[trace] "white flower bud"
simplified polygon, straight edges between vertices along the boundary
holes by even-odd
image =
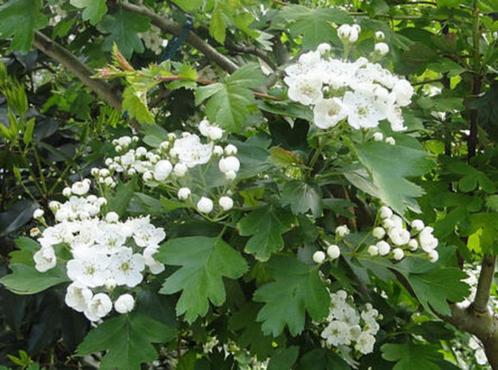
[[[204,119],[200,121],[198,127],[200,134],[206,137],[209,137],[209,130],[211,126],[208,120],[206,119]]]
[[[377,142],[383,141],[384,137],[382,133],[381,132],[377,132],[373,134],[373,140]]]
[[[221,198],[220,196],[219,202],[218,202],[221,208],[226,211],[230,210],[233,206],[233,201],[231,197],[226,196],[222,196]]]
[[[416,219],[412,221],[411,224],[412,229],[418,232],[422,231],[423,230],[425,226],[423,221],[419,219]]]
[[[340,255],[340,248],[336,245],[329,245],[327,248],[327,255],[332,259],[337,259]]]
[[[382,206],[379,211],[380,213],[380,217],[383,219],[389,218],[393,215],[393,211],[388,207],[386,206]]]
[[[383,42],[378,42],[380,43],[376,43],[374,47],[374,51],[378,54],[382,56],[386,55],[389,51],[389,45]]]
[[[178,177],[183,177],[186,173],[188,170],[187,166],[185,164],[181,163],[177,163],[174,167],[174,174]]]
[[[89,181],[78,181],[80,182],[75,182],[71,187],[71,192],[76,195],[84,195],[88,192],[90,188],[90,184]]]
[[[142,176],[143,181],[147,182],[152,180],[153,178],[153,176],[151,172],[150,171],[146,171]]]
[[[351,26],[348,24],[342,24],[337,30],[337,34],[340,39],[344,41],[350,40],[349,39],[349,38],[351,31]]]
[[[400,248],[395,248],[393,251],[393,258],[398,261],[404,258],[404,251]]]
[[[33,214],[33,218],[37,219],[41,219],[44,215],[44,210],[43,210],[39,208],[35,210]]]
[[[439,255],[437,251],[436,250],[432,250],[428,252],[428,255],[430,262],[434,263],[435,262],[439,259]]]
[[[135,301],[132,295],[128,294],[124,294],[120,296],[119,296],[117,300],[115,301],[114,306],[115,310],[119,313],[124,314],[132,311],[134,307],[135,303]]]
[[[221,139],[223,135],[223,130],[220,128],[215,126],[211,126],[208,130],[208,135],[209,139],[213,140],[213,141]]]
[[[237,175],[235,171],[229,171],[225,173],[225,176],[227,180],[233,180],[235,179]]]
[[[154,179],[157,181],[163,181],[168,178],[168,177],[172,171],[173,167],[170,161],[166,160],[160,160],[155,164],[154,171]]]
[[[197,210],[202,213],[210,213],[213,209],[214,206],[212,200],[206,197],[201,197],[199,201],[197,203]]]
[[[390,252],[391,248],[391,247],[387,242],[383,241],[379,241],[376,245],[378,249],[379,254],[382,256],[386,255]]]
[[[411,239],[408,243],[409,249],[413,251],[414,251],[418,249],[418,241],[415,239]]]
[[[213,148],[213,154],[217,156],[222,156],[224,152],[222,147],[218,145],[215,145]]]
[[[386,233],[384,228],[380,227],[376,227],[372,230],[372,234],[375,238],[380,239],[384,238],[384,237]]]
[[[324,262],[326,257],[325,253],[322,251],[317,251],[313,254],[312,258],[315,263],[320,264]]]
[[[379,31],[375,32],[375,39],[378,41],[383,41],[385,39],[385,35],[382,31]]]
[[[359,32],[358,30],[359,26],[355,25],[354,24],[351,28],[351,29],[348,40],[350,44],[351,43],[355,43],[358,40],[359,36]],[[354,27],[357,26],[358,28]]]
[[[325,54],[331,50],[331,48],[330,44],[326,43],[322,43],[318,45],[317,50],[320,54],[320,55],[324,55]]]
[[[176,134],[174,133],[168,133],[167,135],[167,139],[170,141],[172,141],[176,139]]]
[[[72,194],[71,188],[69,187],[65,187],[62,192],[63,196],[68,197],[70,197]]]
[[[115,223],[119,221],[119,216],[116,212],[110,211],[112,212],[108,212],[105,217],[105,220],[110,223]]]
[[[336,228],[335,231],[336,236],[341,237],[341,238],[346,236],[350,234],[350,231],[347,225],[341,225]]]
[[[224,148],[225,155],[226,154],[228,156],[236,155],[238,153],[238,149],[235,145],[229,144]]]
[[[177,195],[180,200],[185,200],[189,198],[191,194],[191,190],[187,187],[183,187],[179,189]]]
[[[394,138],[392,137],[386,137],[385,139],[385,143],[389,144],[390,145],[395,145],[395,143],[396,143]]]
[[[368,252],[371,256],[375,256],[379,254],[379,250],[377,246],[375,245],[370,245],[367,250]]]
[[[221,172],[226,173],[230,171],[238,172],[240,167],[240,163],[237,157],[233,156],[227,156],[229,157],[221,158],[218,165]]]

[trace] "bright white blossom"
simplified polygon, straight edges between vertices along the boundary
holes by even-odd
[[[35,253],[33,257],[34,258],[35,266],[36,270],[40,272],[45,272],[55,267],[57,262],[57,260],[54,249],[50,246],[44,246]]]
[[[191,194],[191,190],[190,189],[186,187],[183,187],[179,189],[177,195],[180,200],[185,200],[189,198]]]
[[[206,197],[201,197],[196,206],[197,206],[197,210],[202,213],[210,213],[213,209],[214,205],[212,200]]]
[[[376,43],[374,48],[375,52],[382,56],[386,55],[389,51],[389,45],[383,42],[378,42],[380,43]]]
[[[107,294],[103,293],[99,293],[94,295],[88,304],[87,308],[84,311],[85,316],[92,321],[96,321],[108,315],[112,308],[112,302],[110,298]]]
[[[127,293],[118,297],[114,304],[115,311],[122,314],[128,313],[132,311],[135,305],[135,301],[132,295]]]
[[[341,255],[339,246],[335,245],[329,245],[327,248],[327,255],[332,259],[336,259]]]
[[[349,235],[350,231],[347,225],[340,225],[335,229],[335,233],[338,237],[342,237],[341,238],[346,236]]]
[[[233,200],[231,197],[227,196],[221,196],[218,202],[221,208],[226,211],[230,210],[233,206]]]
[[[41,219],[44,215],[44,211],[41,209],[36,209],[33,214],[33,218],[37,219]]]
[[[324,262],[326,258],[326,256],[324,252],[322,251],[317,251],[313,254],[312,258],[315,263],[320,264]]]
[[[163,181],[168,178],[172,171],[173,167],[170,161],[168,160],[160,160],[155,164],[154,173],[154,179],[158,181]]]

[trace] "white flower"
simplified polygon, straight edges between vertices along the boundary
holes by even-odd
[[[114,307],[117,313],[125,314],[128,313],[132,311],[135,305],[135,301],[132,295],[130,294],[122,294],[122,295],[118,297],[114,304]]]
[[[73,281],[85,286],[92,288],[102,286],[107,279],[109,271],[107,270],[109,261],[107,256],[104,254],[100,254],[90,250],[85,251],[87,252],[82,252],[75,258],[69,261],[66,266],[67,268],[67,276]]]
[[[396,98],[396,102],[402,107],[409,105],[411,103],[411,99],[414,93],[414,90],[410,83],[406,80],[402,79],[397,81],[393,88],[393,94],[394,92]]]
[[[165,270],[165,266],[161,263],[153,258],[154,254],[156,254],[158,250],[159,246],[149,246],[144,249],[143,255],[145,263],[149,268],[150,272],[153,274],[158,274],[164,271]]]
[[[389,144],[390,145],[395,145],[395,139],[392,137],[386,137],[385,139],[385,143]]]
[[[209,129],[211,126],[208,120],[206,119],[204,119],[200,121],[198,127],[199,131],[203,136],[208,137],[209,135]]]
[[[389,51],[389,45],[383,42],[380,42],[375,44],[374,49],[375,52],[382,56],[386,55]]]
[[[187,166],[185,164],[181,163],[177,163],[174,167],[174,169],[173,170],[175,175],[179,177],[183,177],[186,173],[188,170]]]
[[[335,230],[335,232],[336,236],[341,237],[341,238],[346,236],[350,234],[350,231],[347,225],[339,225]]]
[[[144,256],[138,254],[134,254],[131,248],[122,247],[119,251],[110,257],[109,268],[114,279],[117,285],[125,285],[132,288],[140,284],[143,279],[142,271],[144,270],[145,266]]]
[[[348,41],[351,33],[351,26],[348,24],[342,24],[337,30],[337,34],[340,39],[344,41]]]
[[[90,186],[90,180],[86,179],[83,180],[78,182],[75,182],[71,187],[71,192],[76,195],[84,195],[89,192]]]
[[[78,283],[74,282],[69,285],[66,291],[65,299],[65,303],[70,307],[79,312],[86,310],[93,296],[93,294],[91,290],[83,285]]]
[[[430,262],[436,262],[439,258],[439,252],[438,254],[437,250],[430,250],[428,253],[428,255]]]
[[[102,247],[103,251],[108,254],[112,254],[117,252],[125,243],[127,235],[123,234],[123,230],[121,225],[112,223],[102,223],[97,229],[95,235],[95,240],[97,244]]]
[[[381,218],[384,219],[389,218],[393,215],[393,211],[388,207],[386,206],[382,206],[379,211],[380,215]]]
[[[221,139],[223,135],[223,130],[220,128],[215,126],[211,126],[208,130],[208,135],[209,139],[213,140],[213,141]]]
[[[336,245],[329,245],[327,249],[327,255],[332,259],[337,259],[340,255],[340,248]]]
[[[146,171],[148,172],[143,173],[142,177],[143,181],[147,182],[152,180],[153,179],[153,175],[150,171]]]
[[[366,332],[362,332],[357,339],[357,341],[355,345],[355,349],[363,354],[367,354],[373,352],[375,341],[375,337],[372,335]]]
[[[380,227],[376,227],[372,230],[372,234],[376,239],[380,239],[384,238],[384,237],[386,233],[384,228]]]
[[[356,92],[354,93],[349,91],[344,94],[343,104],[348,107],[348,124],[355,129],[366,128],[372,128],[378,126],[380,120],[386,118],[386,106],[376,99],[374,95],[363,92]]]
[[[385,39],[385,35],[382,31],[379,31],[375,32],[375,39],[378,41],[383,41]]]
[[[375,256],[379,254],[379,251],[377,246],[375,245],[370,245],[367,250],[368,252],[371,256]]]
[[[386,255],[390,252],[391,248],[391,247],[387,242],[383,241],[379,241],[376,245],[376,246],[378,249],[379,254],[382,256]]]
[[[432,233],[433,229],[430,227],[425,227],[420,233],[418,237],[419,244],[422,249],[426,252],[429,252],[437,248],[438,244],[438,239],[434,237]]]
[[[217,156],[222,156],[224,153],[224,151],[222,147],[218,145],[215,145],[213,148],[213,154]]]
[[[238,172],[240,168],[240,163],[237,157],[233,156],[227,156],[229,157],[221,158],[218,164],[219,170],[225,174],[231,171],[236,172]]]
[[[351,28],[351,30],[347,41],[350,43],[354,43],[358,40],[360,31],[360,27],[357,25],[353,25]]]
[[[177,195],[180,200],[185,200],[189,198],[191,194],[191,190],[187,187],[183,187],[179,189]]]
[[[146,247],[152,245],[157,245],[167,236],[163,228],[153,226],[149,221],[148,217],[142,219],[142,221],[137,221],[139,224],[135,229],[133,233],[133,238],[136,244],[141,247]]]
[[[286,79],[289,84],[288,97],[292,100],[300,103],[304,105],[309,105],[314,103],[318,101],[322,96],[322,77],[317,73],[310,73],[306,75],[301,75],[294,79]]]
[[[388,232],[388,235],[393,244],[397,245],[395,246],[399,246],[406,245],[410,240],[410,233],[405,229],[397,227],[393,227],[395,228],[391,228]]]
[[[115,212],[111,212],[113,211],[109,212],[108,212],[105,217],[105,220],[110,223],[115,223],[119,221],[119,215]]]
[[[222,196],[221,198],[220,196],[219,202],[218,202],[221,208],[226,211],[230,210],[233,206],[233,201],[231,197],[227,196]]]
[[[340,99],[336,98],[331,98],[329,99],[320,99],[316,104],[313,111],[314,115],[314,123],[318,128],[323,129],[327,129],[336,125],[348,115],[344,108]]]
[[[212,200],[206,197],[201,197],[199,201],[197,203],[197,210],[202,213],[210,213],[213,209],[214,206]]]
[[[41,219],[44,215],[44,211],[41,209],[39,208],[35,210],[33,214],[33,218],[37,219]]]
[[[351,343],[351,339],[350,326],[344,322],[335,320],[331,322],[321,333],[321,337],[326,340],[327,344],[336,347],[342,345],[348,345]]]
[[[377,142],[383,141],[384,137],[382,133],[380,132],[375,132],[373,135],[373,140]]]
[[[189,135],[175,140],[174,144],[172,149],[177,156],[180,162],[190,168],[194,167],[198,165],[207,163],[210,159],[212,154],[212,144],[201,144],[199,136],[192,134]]]
[[[108,295],[104,293],[99,293],[94,295],[84,312],[85,316],[92,321],[96,321],[104,317],[111,311],[112,307],[112,302]]]
[[[411,224],[412,229],[413,229],[418,232],[422,231],[424,229],[425,225],[423,221],[419,219],[416,219],[412,221]]]
[[[55,267],[57,262],[57,260],[54,249],[50,246],[44,246],[37,251],[33,256],[34,261],[36,270],[40,272],[45,272]]]
[[[63,196],[68,197],[70,197],[72,194],[71,188],[69,187],[65,187],[62,192]]]
[[[331,48],[330,44],[326,43],[322,43],[318,45],[317,50],[320,54],[321,55],[323,55],[331,50]]]
[[[238,150],[236,146],[232,144],[229,144],[225,146],[224,151],[227,156],[237,155]]]
[[[400,248],[395,248],[393,251],[393,258],[398,261],[404,258],[404,251]]]
[[[325,253],[322,251],[317,251],[313,254],[312,258],[315,263],[320,264],[324,262],[326,257]]]
[[[155,164],[154,173],[154,179],[157,181],[164,181],[169,176],[172,171],[173,167],[170,161],[166,160],[160,160]]]

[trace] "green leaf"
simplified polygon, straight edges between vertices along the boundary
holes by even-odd
[[[114,196],[110,198],[107,206],[109,211],[113,211],[117,213],[121,216],[124,215],[133,196],[135,192],[136,184],[136,178],[135,178],[125,183],[120,183],[117,187]]]
[[[226,17],[223,11],[223,7],[217,4],[212,12],[211,16],[211,20],[209,24],[209,32],[212,37],[221,44],[224,44],[226,35],[226,29],[227,25],[226,21]]]
[[[303,214],[309,211],[317,218],[322,212],[321,196],[319,189],[316,185],[298,181],[290,181],[284,185],[281,197],[281,201],[283,206],[289,205],[294,214]]]
[[[89,20],[92,25],[96,25],[102,18],[107,12],[106,0],[70,0],[70,4],[80,9],[84,9],[82,15],[83,20]]]
[[[23,295],[37,293],[59,284],[69,281],[62,267],[58,266],[43,273],[36,270],[33,266],[17,263],[9,265],[12,271],[13,272],[0,279],[0,283],[4,285],[7,289],[16,294]]]
[[[106,320],[100,325],[90,331],[78,348],[77,353],[81,356],[87,355],[101,351],[106,351],[105,355],[102,359],[100,366],[100,370],[141,370],[141,363],[149,363],[157,359],[158,355],[153,343],[166,343],[176,336],[175,330],[162,322],[140,312],[134,312],[128,315],[120,315],[113,318]]]
[[[11,0],[0,6],[0,36],[4,38],[7,37],[12,37],[11,47],[16,50],[23,51],[29,51],[31,47],[35,30],[39,29],[46,25],[48,20],[41,12],[42,0]]]
[[[427,311],[432,312],[434,311],[440,314],[446,315],[450,315],[450,308],[448,302],[458,302],[469,295],[469,288],[467,284],[462,281],[468,276],[462,271],[455,267],[450,267],[446,268],[440,267],[427,272],[415,273],[409,273],[405,275],[415,294],[420,302]]]
[[[306,311],[314,321],[319,321],[328,315],[330,300],[328,292],[318,273],[317,267],[307,265],[292,257],[277,256],[272,258],[268,264],[268,270],[274,281],[264,285],[256,290],[254,297],[255,302],[263,302],[264,306],[258,313],[257,320],[263,322],[262,329],[265,334],[271,333],[277,337],[287,325],[292,336],[296,336],[301,333],[304,328]]]
[[[245,252],[252,254],[260,261],[265,261],[269,259],[271,255],[281,250],[284,246],[284,242],[282,238],[282,234],[289,230],[292,226],[293,218],[291,214],[282,209],[276,208],[271,204],[253,211],[240,220],[237,225],[240,235],[245,236],[251,236],[245,247]]]
[[[178,270],[166,279],[159,293],[172,294],[182,291],[176,306],[177,316],[184,314],[187,321],[191,323],[197,318],[206,314],[209,307],[209,302],[216,306],[220,306],[225,302],[226,294],[223,282],[223,277],[234,279],[241,277],[247,270],[247,264],[241,254],[219,238],[197,237],[184,237],[170,240],[162,245],[155,258],[168,265],[181,266]]]
[[[415,198],[424,194],[423,188],[406,179],[410,177],[418,177],[423,175],[429,171],[432,167],[432,161],[428,159],[428,154],[417,144],[417,146],[409,146],[397,141],[395,145],[391,145],[381,142],[369,142],[354,146],[360,162],[366,167],[372,178],[373,184],[376,188],[377,194],[384,203],[394,209],[397,213],[402,214],[409,208],[416,211],[418,208]]]
[[[134,52],[142,53],[144,49],[143,44],[138,34],[142,32],[146,32],[150,26],[150,21],[147,17],[134,13],[125,11],[120,8],[117,12],[111,15],[106,15],[101,22],[100,25],[103,31],[110,34],[104,39],[104,45],[107,50],[111,50],[114,43],[116,43],[120,51],[126,58],[130,58]]]
[[[298,370],[349,370],[351,369],[348,365],[340,356],[333,352],[329,350],[322,348],[318,348],[320,349],[315,349],[303,355],[299,362]]]
[[[381,348],[382,352],[382,357],[388,361],[396,362],[396,364],[393,368],[393,370],[417,370],[421,369],[428,370],[440,370],[441,368],[437,364],[437,362],[443,359],[441,354],[432,346],[411,343],[397,344],[388,343],[383,345]]]
[[[224,83],[216,83],[198,88],[195,95],[196,106],[207,100],[205,110],[206,114],[210,121],[216,122],[227,131],[232,132],[238,132],[246,126],[249,117],[252,111],[257,111],[255,98],[252,89],[264,82],[264,78],[259,67],[255,64],[248,64],[241,68],[225,79]]]
[[[287,370],[292,368],[298,357],[299,353],[299,346],[292,346],[290,347],[277,349],[272,356],[268,364],[268,370]]]
[[[122,110],[128,113],[131,117],[136,119],[139,123],[144,124],[149,124],[154,123],[155,119],[154,115],[150,111],[148,107],[146,91],[140,91],[136,90],[133,86],[129,86],[124,89],[123,95],[123,99]]]

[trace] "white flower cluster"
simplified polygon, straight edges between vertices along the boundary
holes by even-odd
[[[331,260],[338,259],[341,253],[339,246],[335,244],[330,244],[328,241],[324,240],[324,243],[326,247],[326,254],[322,251],[317,251],[313,254],[312,258],[315,263],[320,264],[326,261],[327,257]],[[350,231],[347,225],[340,225],[335,229],[336,239],[339,240],[350,234]]]
[[[191,169],[203,165],[209,165],[212,160],[217,160],[217,167],[228,183],[235,179],[240,168],[240,161],[236,155],[238,151],[237,147],[231,144],[223,146],[216,144],[224,137],[224,131],[216,125],[210,123],[205,119],[200,122],[198,126],[201,136],[189,132],[184,132],[178,136],[173,133],[168,134],[167,140],[161,143],[158,148],[149,150],[142,146],[132,148],[132,144],[137,142],[139,138],[126,136],[114,140],[113,144],[118,155],[113,158],[106,158],[105,163],[107,168],[100,169],[96,168],[92,169],[92,175],[96,177],[98,183],[113,187],[116,183],[113,177],[118,174],[129,176],[139,175],[146,184],[151,186],[166,185],[176,190],[178,199],[185,201],[195,201],[195,207],[200,213],[207,214],[212,212],[215,208],[213,200],[204,193],[207,189],[199,189],[203,194],[193,194],[193,189],[184,185]],[[219,197],[218,204],[220,210],[227,211],[233,207],[233,200],[228,192]],[[207,139],[206,143],[202,142],[201,135]]]
[[[38,239],[41,247],[34,255],[35,268],[42,273],[56,267],[57,259],[54,247],[63,244],[72,255],[66,266],[67,275],[72,282],[67,289],[65,300],[66,304],[75,310],[84,313],[89,320],[96,321],[107,315],[113,307],[111,297],[116,290],[122,293],[128,288],[133,288],[142,282],[147,268],[149,273],[158,274],[164,270],[164,265],[155,260],[154,256],[166,235],[164,229],[154,227],[150,222],[149,217],[134,218],[121,222],[117,213],[109,211],[105,216],[101,216],[102,206],[106,204],[105,199],[86,194],[89,190],[90,182],[83,180],[82,184],[89,185],[85,193],[77,186],[78,195],[71,195],[68,201],[61,203],[53,201],[49,205],[57,221],[56,225],[45,228]],[[114,303],[114,309],[119,313],[127,313],[134,308],[134,299],[131,294],[125,293],[118,296]]]
[[[401,108],[410,104],[414,89],[408,81],[393,74],[377,63],[373,63],[363,57],[354,61],[335,59],[328,56],[330,48],[328,44],[322,44],[315,50],[301,55],[296,63],[287,67],[285,81],[288,86],[288,96],[292,100],[313,108],[314,118],[314,124],[321,129],[327,129],[335,126],[345,119],[351,127],[356,129],[377,127],[382,120],[387,120],[390,124],[393,131],[401,131],[405,129]],[[361,29],[357,26],[342,25],[338,30],[339,38],[350,43],[355,42]],[[388,50],[387,44],[382,43],[376,45],[376,53],[385,54]]]
[[[324,340],[327,347],[335,347],[345,352],[351,352],[353,348],[358,352],[359,356],[373,352],[374,345],[376,340],[375,337],[380,328],[377,320],[381,318],[378,311],[373,308],[371,304],[366,304],[364,308],[361,312],[355,307],[353,297],[348,295],[344,290],[340,290],[331,294],[331,305],[325,328],[321,331],[321,336]]]
[[[417,219],[412,221],[409,226],[387,206],[382,206],[379,211],[379,217],[382,223],[381,226],[375,227],[372,231],[372,235],[379,240],[376,244],[370,245],[367,250],[371,256],[388,256],[398,261],[403,259],[407,252],[413,253],[420,249],[426,253],[431,262],[437,262],[439,255],[436,249],[439,243],[437,238],[433,236],[433,228],[424,225],[423,221]]]
[[[153,51],[158,56],[167,45],[169,42],[161,37],[161,31],[157,26],[152,25],[149,31],[139,34],[145,45],[145,47]]]

